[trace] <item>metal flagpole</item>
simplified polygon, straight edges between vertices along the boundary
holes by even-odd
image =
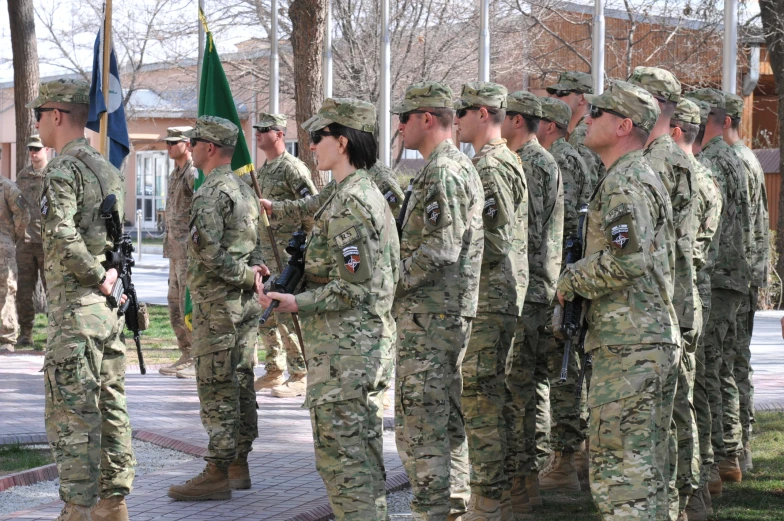
[[[390,123],[391,125],[390,108],[391,87],[390,84],[391,70],[389,20],[389,0],[381,0],[381,60],[379,118],[379,158],[384,165],[389,167],[391,163],[390,142]]]
[[[593,23],[592,48],[592,73],[594,85],[594,93],[598,95],[602,93],[604,88],[605,52],[605,0],[595,0]]]
[[[480,0],[480,26],[479,71],[478,77],[481,82],[488,82],[490,77],[490,43],[489,20],[489,0]]]
[[[332,9],[331,0],[327,0],[327,7],[325,27],[325,34],[323,47],[324,89],[324,97],[328,98],[332,97],[333,78],[332,71],[332,62],[333,58],[332,43]]]
[[[205,32],[204,25],[199,17],[197,17],[198,31],[198,45],[197,68],[196,88],[197,108],[200,94],[200,86],[202,71],[203,56],[205,43]],[[198,5],[198,13],[204,13],[204,0],[199,0]]]
[[[99,150],[102,155],[107,158],[109,157],[108,123],[109,95],[110,93],[109,82],[111,44],[112,26],[111,22],[112,18],[112,0],[106,0],[105,4],[103,29],[101,47],[103,53],[102,58],[101,84],[104,101],[107,110],[101,114],[99,132]]]
[[[270,58],[270,76],[269,109],[270,113],[279,113],[279,51],[278,46],[279,42],[278,29],[278,0],[271,0],[271,27]]]
[[[738,0],[725,0],[724,5],[724,27],[723,50],[722,87],[723,92],[736,93],[737,87],[737,41],[738,37],[737,32],[738,18]]]

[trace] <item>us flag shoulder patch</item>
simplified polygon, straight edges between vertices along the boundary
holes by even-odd
[[[343,256],[345,265],[348,271],[353,274],[357,272],[361,264],[361,258],[359,250],[356,246],[349,246],[344,248],[343,249]]]

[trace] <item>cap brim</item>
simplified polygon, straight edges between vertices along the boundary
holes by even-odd
[[[303,129],[309,132],[313,132],[322,129],[326,127],[333,122],[332,120],[325,118],[319,115],[315,115],[306,121],[301,125]]]
[[[25,105],[25,108],[32,109],[38,108],[46,103],[46,101],[44,100],[39,96],[32,101]]]
[[[548,93],[553,94],[557,91],[566,90],[573,90],[569,87],[565,86],[562,84],[558,83],[547,87],[545,89]]]
[[[42,143],[38,142],[31,142],[26,144],[26,147],[31,147],[44,148],[44,146]]]
[[[403,114],[419,108],[411,104],[404,101],[399,104],[395,106],[390,109],[390,113],[395,114]]]
[[[199,137],[195,134],[196,130],[195,128],[184,132],[183,135],[186,139],[187,138]]]
[[[183,136],[181,137],[166,137],[162,139],[162,141],[171,142],[178,142],[187,141],[189,137]]]
[[[589,94],[584,94],[586,101],[591,105],[601,108],[611,108],[607,104],[608,98],[605,97],[604,94],[599,95]]]

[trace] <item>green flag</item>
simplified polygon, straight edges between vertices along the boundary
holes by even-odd
[[[205,28],[206,40],[202,68],[198,106],[198,116],[208,115],[221,117],[232,121],[239,129],[238,138],[231,165],[237,175],[242,176],[250,173],[253,169],[252,159],[246,142],[232,94],[211,33],[207,28],[206,19],[200,10],[201,21]],[[189,291],[186,287],[185,310],[185,321],[188,328],[192,330],[192,312],[193,306]],[[205,176],[200,169],[194,185],[194,190],[198,189],[205,180]]]

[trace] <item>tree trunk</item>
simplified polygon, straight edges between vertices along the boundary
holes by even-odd
[[[14,94],[16,133],[16,170],[20,170],[29,163],[29,155],[25,145],[30,135],[35,134],[35,120],[32,111],[24,106],[37,96],[39,87],[39,73],[33,4],[33,0],[14,0],[8,2],[8,7],[12,48],[14,80]]]
[[[780,167],[779,172],[784,173],[784,0],[760,0],[760,13],[766,40],[768,54],[774,76],[778,98]],[[777,272],[784,277],[784,226],[784,175],[782,176],[782,189],[779,201],[779,212],[777,226],[776,248],[779,254]]]
[[[316,175],[312,176],[317,187],[321,190],[325,179],[317,173],[314,157],[309,148],[310,142],[308,133],[300,125],[317,112],[323,100],[322,55],[326,15],[326,0],[292,0],[288,10],[292,26],[291,39],[293,54],[293,64],[297,128],[299,145],[299,156]]]

